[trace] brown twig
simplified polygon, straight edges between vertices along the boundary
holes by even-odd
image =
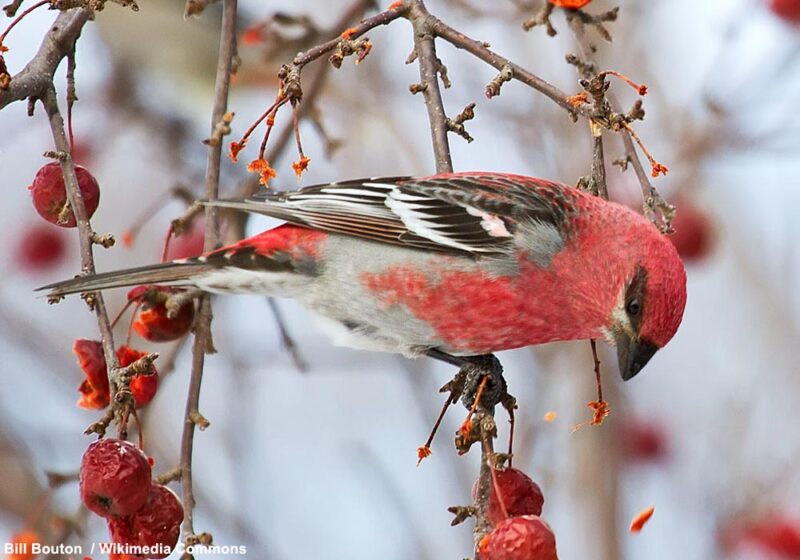
[[[433,30],[431,26],[432,17],[427,10],[422,0],[407,0],[402,4],[407,12],[406,16],[412,24],[414,33],[414,54],[419,66],[421,91],[424,97],[429,120],[437,173],[453,172],[449,143],[447,135],[449,130],[448,119],[444,108],[439,85],[439,78],[441,63],[436,54]]]
[[[507,74],[510,70],[512,78],[525,84],[540,92],[566,110],[575,119],[579,115],[588,116],[588,111],[583,108],[574,106],[569,100],[568,94],[536,75],[496,53],[489,48],[488,44],[475,40],[452,28],[434,16],[428,15],[428,24],[435,35],[447,41],[456,47],[465,50],[498,70]]]
[[[630,130],[623,125],[619,130],[621,135],[625,151],[625,160],[630,163],[633,168],[641,187],[644,202],[643,206],[645,215],[652,222],[664,233],[671,231],[671,222],[675,214],[675,207],[666,202],[652,184],[637,152]],[[582,58],[585,63],[593,64],[593,57],[595,50],[586,35],[584,23],[578,18],[567,17],[567,20],[575,36]],[[612,111],[619,113],[620,105],[614,94],[609,92],[607,96],[609,105]]]
[[[481,446],[481,459],[478,485],[473,506],[474,510],[475,522],[473,532],[476,555],[476,560],[480,560],[478,546],[482,539],[490,532],[492,528],[488,518],[488,510],[492,489],[493,482],[494,456],[493,439],[496,435],[496,425],[493,416],[483,409],[478,418]]]
[[[63,174],[69,205],[75,216],[78,230],[81,256],[81,266],[83,274],[95,274],[95,269],[93,253],[94,235],[75,173],[75,167],[71,157],[70,148],[54,89],[51,84],[45,90],[41,100],[49,119],[52,134]],[[121,403],[121,407],[117,408],[116,393],[126,387],[120,375],[120,370],[115,348],[111,326],[102,293],[92,295],[92,306],[97,318],[106,361],[108,365],[111,399],[115,410],[119,412],[125,408],[125,403]],[[122,413],[116,418],[120,426],[123,422]]]
[[[182,540],[188,545],[196,540],[193,522],[194,498],[193,490],[192,463],[193,446],[196,423],[195,419],[199,414],[199,400],[203,374],[205,354],[212,350],[211,325],[212,316],[210,296],[206,295],[200,298],[197,318],[195,324],[195,335],[191,373],[185,411],[183,432],[181,440],[181,480],[183,500],[184,520],[182,528]],[[236,49],[236,34],[237,0],[224,0],[215,89],[215,97],[211,120],[211,136],[226,113],[233,60]],[[205,199],[214,200],[218,198],[221,156],[221,142],[209,144],[206,178]],[[206,251],[216,248],[219,244],[218,214],[215,208],[206,207],[205,242],[204,247]],[[192,558],[187,552],[183,557]]]
[[[36,55],[19,73],[12,77],[7,88],[0,90],[0,109],[13,102],[33,97],[41,98],[52,85],[53,76],[60,63],[70,52],[83,27],[93,14],[92,10],[85,8],[77,8],[61,12],[45,36]]]
[[[301,69],[308,64],[337,49],[342,40],[351,40],[359,37],[376,27],[388,24],[400,17],[404,15],[404,10],[398,7],[394,7],[380,13],[365,19],[358,25],[347,30],[345,38],[341,35],[297,55],[292,62],[292,66]]]

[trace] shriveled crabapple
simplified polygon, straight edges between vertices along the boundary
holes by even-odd
[[[49,222],[62,227],[76,227],[77,223],[74,213],[70,208],[64,217],[62,214],[68,202],[65,184],[59,162],[54,162],[42,166],[34,177],[33,183],[29,186],[34,206],[39,215]],[[88,218],[92,216],[99,205],[100,191],[98,183],[88,170],[79,165],[75,165],[75,172]]]
[[[154,365],[151,365],[150,371],[135,375],[131,378],[130,385],[130,389],[133,396],[136,408],[140,408],[148,404],[153,398],[157,391],[159,379],[157,371]],[[126,367],[149,353],[134,349],[124,344],[117,349],[117,355],[120,367]]]
[[[508,517],[527,515],[541,515],[543,507],[544,499],[541,489],[528,475],[518,469],[510,468],[503,470],[494,470],[492,487],[487,515],[492,526],[497,525]],[[477,495],[477,480],[473,488],[473,498]]]
[[[706,212],[691,201],[679,199],[676,203],[678,211],[672,223],[674,232],[668,237],[677,250],[682,259],[686,262],[690,261],[695,262],[707,257],[714,243],[714,229],[713,224]]]
[[[201,218],[196,218],[188,229],[178,234],[174,234],[169,241],[166,256],[168,261],[194,257],[202,254],[204,249],[205,235],[205,220]]]
[[[493,531],[483,538],[479,544],[479,552],[481,560],[558,560],[555,537],[550,527],[540,517],[533,515],[525,515],[507,519],[498,524]]]
[[[43,271],[58,265],[66,255],[67,247],[67,242],[62,231],[52,226],[39,222],[25,227],[15,250],[15,262],[24,271]]]
[[[73,345],[73,352],[78,358],[79,365],[86,377],[79,387],[80,397],[77,404],[81,408],[98,410],[106,407],[110,400],[110,391],[106,363],[101,342],[96,340],[76,339]]]
[[[110,399],[110,391],[108,379],[107,366],[101,342],[96,340],[78,339],[73,344],[73,352],[78,356],[79,364],[86,377],[79,387],[81,396],[77,403],[79,407],[87,409],[102,409],[109,405]],[[137,408],[141,408],[149,403],[157,392],[159,378],[155,366],[151,365],[148,371],[138,373],[131,378],[130,389]],[[124,345],[118,348],[116,352],[120,367],[125,367],[148,354]]]
[[[800,23],[800,0],[770,0],[769,5],[772,12],[779,17],[791,23]]]
[[[152,286],[139,286],[131,290],[128,294],[128,301],[137,300],[140,304],[133,322],[133,328],[142,338],[154,342],[165,342],[175,340],[188,333],[193,323],[194,315],[194,304],[190,301],[185,303],[179,308],[175,317],[168,317],[166,302],[170,296],[181,292],[180,289],[154,285]]]
[[[177,543],[180,533],[180,527],[184,517],[182,504],[176,495],[164,485],[152,484],[147,500],[143,506],[131,517],[131,527],[134,540],[137,545],[151,548],[152,552],[145,555],[149,558],[161,559],[168,556]]]
[[[150,492],[151,478],[151,466],[145,454],[134,445],[126,441],[115,439],[101,439],[90,444],[83,456],[80,471],[79,482],[81,499],[89,510],[103,517],[131,515],[143,506],[147,500]]]

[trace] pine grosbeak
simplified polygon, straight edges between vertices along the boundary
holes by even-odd
[[[683,264],[671,243],[645,218],[631,210],[558,183],[517,175],[474,172],[436,175],[431,177],[370,179],[314,186],[287,193],[262,192],[248,199],[212,201],[205,204],[274,216],[288,223],[199,257],[73,279],[46,286],[52,296],[148,283],[191,286],[213,293],[248,293],[295,298],[328,320],[335,328],[336,342],[347,346],[416,356],[427,354],[461,365],[460,357],[478,356],[503,350],[556,341],[603,337],[617,346],[621,376],[629,380],[673,337],[681,321],[686,299],[686,278]]]

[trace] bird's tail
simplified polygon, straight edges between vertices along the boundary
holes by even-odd
[[[37,288],[37,291],[49,290],[48,297],[58,297],[78,293],[146,284],[193,285],[192,279],[198,274],[211,269],[210,265],[198,260],[190,260],[162,263],[152,265],[103,273],[87,276],[81,276],[68,280],[58,282]]]

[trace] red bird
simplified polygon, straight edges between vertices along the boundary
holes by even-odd
[[[335,327],[337,342],[346,346],[418,356],[425,354],[462,366],[476,356],[545,342],[603,337],[617,346],[621,376],[629,380],[673,337],[681,321],[686,299],[686,271],[673,245],[645,218],[628,209],[558,183],[517,175],[476,172],[438,175],[424,178],[382,178],[318,185],[287,193],[262,192],[249,199],[210,201],[204,204],[270,215],[288,223],[203,256],[69,280],[46,286],[52,296],[148,283],[195,287],[213,293],[246,293],[295,298],[325,318]]]

